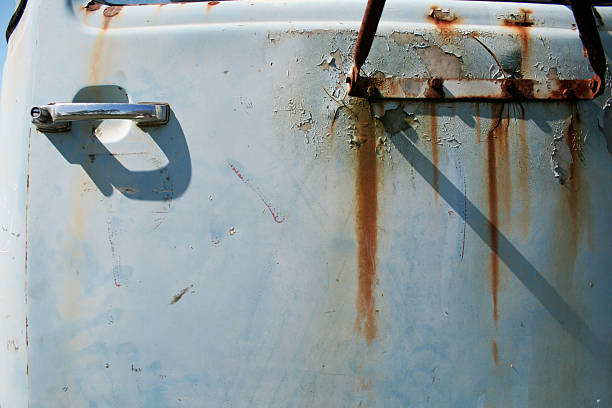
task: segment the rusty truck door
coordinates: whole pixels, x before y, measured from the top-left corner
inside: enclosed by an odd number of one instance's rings
[[[606,140],[608,87],[599,98],[488,98],[480,88],[505,79],[533,80],[552,93],[564,81],[593,78],[570,8],[563,5],[468,1],[389,0],[361,74],[377,84],[407,79],[425,84],[432,79],[470,81],[479,98],[378,98],[376,85],[356,98],[347,96],[345,80],[353,64],[353,52],[365,5],[365,1],[221,1],[122,6],[120,1],[30,0],[10,40],[0,115],[0,266],[0,405],[8,407],[156,406],[217,407],[426,407],[545,407],[608,406],[612,400],[612,274],[611,241],[612,163]],[[598,6],[599,30],[606,50],[611,48],[612,10]],[[71,127],[49,128],[52,121]]]

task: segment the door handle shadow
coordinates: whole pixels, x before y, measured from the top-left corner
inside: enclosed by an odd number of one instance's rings
[[[435,188],[434,171],[437,172],[437,192],[490,248],[494,251],[491,239],[491,232],[496,233],[498,238],[496,255],[511,271],[552,316],[574,339],[583,344],[604,370],[609,373],[612,369],[612,356],[607,345],[602,341],[579,315],[559,294],[536,269],[519,251],[461,191],[424,155],[419,150],[411,140],[408,134],[404,135],[400,132],[391,136],[391,141],[398,151],[429,185]]]
[[[136,200],[167,201],[180,196],[186,191],[190,182],[192,170],[189,149],[181,126],[172,110],[167,125],[143,128],[166,156],[168,163],[164,166],[153,170],[139,171],[132,171],[125,167],[117,158],[94,134],[95,127],[88,126],[88,131],[78,131],[85,128],[81,126],[74,126],[72,131],[68,133],[44,133],[49,140],[69,163],[80,165],[104,196],[112,196],[114,188],[128,198]]]

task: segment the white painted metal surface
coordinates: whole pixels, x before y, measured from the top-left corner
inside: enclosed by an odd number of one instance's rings
[[[25,15],[10,41],[0,115],[0,273],[0,404],[4,407],[206,406],[539,407],[607,406],[612,400],[611,240],[612,164],[606,142],[608,89],[599,100],[579,102],[474,103],[368,102],[344,98],[344,81],[365,3],[350,1],[188,3],[85,10],[85,0],[30,0]],[[508,69],[538,81],[592,77],[566,7],[515,3],[388,1],[365,71],[405,77],[499,77],[494,60],[477,42],[466,40],[475,30]],[[144,130],[129,121],[75,122],[70,133],[40,133],[30,121],[30,107],[51,102],[119,103],[163,100],[173,109],[168,125]],[[508,26],[504,20],[528,7],[533,27]],[[609,32],[612,11],[601,6],[603,45],[612,47]],[[437,24],[428,17],[433,9],[447,10],[457,18],[448,24]]]

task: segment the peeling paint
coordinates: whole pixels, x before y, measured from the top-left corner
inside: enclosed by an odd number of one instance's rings
[[[450,78],[459,78],[463,77],[462,60],[452,53],[444,51],[442,48],[433,46],[425,48],[418,48],[417,51],[431,77]]]

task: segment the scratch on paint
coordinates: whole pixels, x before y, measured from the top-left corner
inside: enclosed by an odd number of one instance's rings
[[[112,266],[113,280],[116,287],[120,287],[121,285],[118,280],[119,275],[121,267],[120,261],[120,257],[115,247],[115,242],[114,242],[116,235],[116,231],[113,231],[111,227],[111,221],[108,219],[107,224],[108,240],[110,245],[112,258]]]
[[[227,163],[232,170],[240,180],[244,182],[253,192],[255,192],[260,199],[265,205],[272,216],[275,222],[281,224],[285,219],[285,217],[280,215],[278,211],[266,198],[258,187],[252,183],[250,179],[245,177],[238,169],[235,165],[228,161]]]
[[[461,159],[458,159],[456,166],[459,175],[463,182],[463,221],[462,236],[461,253],[460,257],[462,261],[464,257],[465,243],[466,234],[467,212],[467,194],[466,179],[462,164]]]

